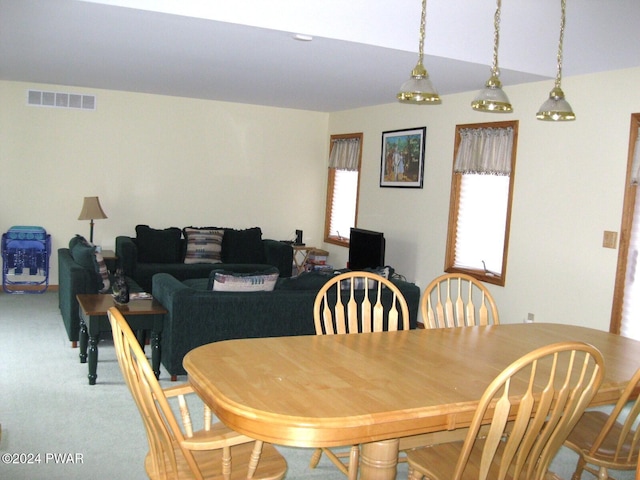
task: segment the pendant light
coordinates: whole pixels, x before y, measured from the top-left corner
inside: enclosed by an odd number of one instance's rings
[[[398,100],[402,103],[419,104],[440,104],[440,97],[430,81],[429,76],[423,64],[423,60],[424,52],[423,53],[426,19],[426,0],[422,0],[422,9],[420,29],[419,50],[419,58],[418,62],[412,71],[410,79],[403,84],[400,91],[397,95]]]
[[[494,38],[493,61],[490,78],[487,81],[483,90],[481,90],[471,104],[473,109],[479,111],[499,113],[508,113],[513,111],[512,106],[506,94],[503,90],[499,77],[498,58],[499,36],[499,29],[501,9],[501,0],[497,0],[497,6],[494,17]]]
[[[557,71],[555,85],[551,91],[548,99],[541,106],[537,114],[537,119],[548,121],[571,121],[576,119],[575,115],[570,105],[566,100],[561,87],[562,59],[563,49],[563,41],[565,24],[566,10],[566,0],[561,0],[561,20],[559,44],[557,58]]]

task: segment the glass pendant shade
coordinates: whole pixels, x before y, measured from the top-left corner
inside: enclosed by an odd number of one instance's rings
[[[411,76],[401,87],[400,91],[397,95],[398,100],[402,103],[423,104],[431,104],[440,103],[440,99],[439,95],[433,86],[430,80],[427,72],[420,61],[413,70]]]
[[[553,121],[570,121],[575,120],[576,117],[570,105],[566,100],[563,92],[560,87],[555,87],[550,93],[549,97],[541,106],[536,116],[538,120]]]
[[[488,79],[483,90],[481,90],[471,104],[473,109],[479,111],[503,113],[508,113],[513,111],[512,106],[506,94],[502,89],[501,83],[496,73],[493,73],[489,80]]]

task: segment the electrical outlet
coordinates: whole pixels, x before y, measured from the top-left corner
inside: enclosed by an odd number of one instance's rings
[[[524,323],[534,323],[535,319],[535,315],[533,313],[529,313],[528,312],[527,317],[524,321]]]

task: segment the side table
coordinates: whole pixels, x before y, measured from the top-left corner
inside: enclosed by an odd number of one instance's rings
[[[152,366],[155,376],[159,377],[161,356],[160,345],[160,337],[163,327],[163,318],[167,311],[156,299],[135,299],[124,305],[116,304],[111,294],[78,294],[80,325],[80,350],[79,355],[81,363],[87,363],[88,357],[88,377],[90,385],[95,385],[97,377],[98,345],[100,334],[111,330],[107,315],[108,309],[115,306],[123,314],[134,331],[151,330],[151,342]]]
[[[299,275],[301,273],[305,270],[305,265],[307,261],[311,251],[315,250],[315,247],[309,247],[302,245],[293,245],[293,258],[295,271],[295,275]]]
[[[303,245],[295,245],[295,243],[292,247],[293,249],[294,275],[298,275],[303,272],[304,272],[310,256],[316,254],[328,255],[328,252],[314,247],[310,247]]]

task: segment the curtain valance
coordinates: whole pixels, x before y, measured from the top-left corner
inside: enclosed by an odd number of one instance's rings
[[[344,139],[332,139],[331,150],[329,160],[329,167],[342,170],[357,171],[358,167],[360,152],[360,142],[359,138],[348,138]]]
[[[454,167],[454,173],[488,174],[502,176],[509,176],[511,172],[511,158],[514,132],[512,127],[504,128],[470,128],[460,129],[461,138]]]

